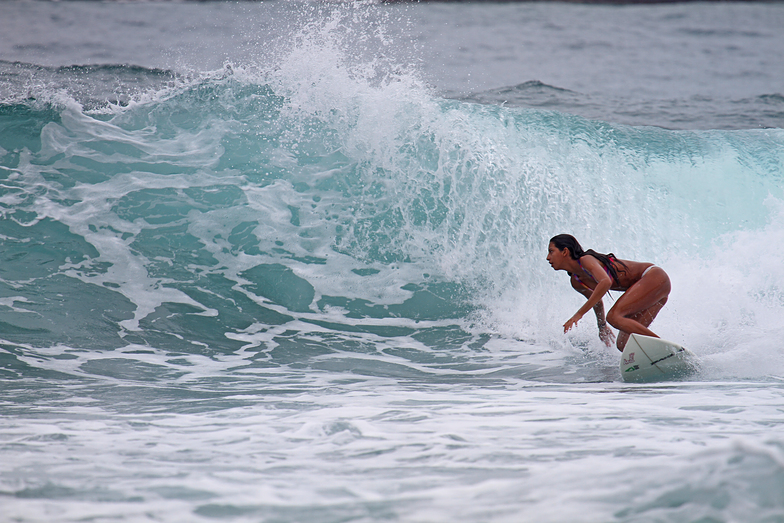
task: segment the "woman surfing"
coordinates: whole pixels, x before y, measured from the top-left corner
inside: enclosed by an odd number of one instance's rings
[[[631,333],[659,337],[648,328],[666,302],[671,289],[669,277],[664,270],[654,264],[617,259],[613,254],[601,254],[592,250],[584,251],[576,239],[569,234],[559,234],[549,241],[547,260],[554,269],[568,271],[572,288],[587,298],[586,302],[564,325],[564,332],[569,331],[592,307],[596,315],[600,339],[609,347],[616,338],[607,323],[619,330],[616,346],[622,352]],[[624,291],[605,317],[602,298],[610,290]]]

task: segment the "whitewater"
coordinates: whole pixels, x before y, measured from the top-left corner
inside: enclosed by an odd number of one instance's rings
[[[783,3],[699,3],[635,6],[516,3],[222,3],[6,2],[0,6],[0,419],[0,522],[148,521],[325,522],[784,522],[784,117]],[[625,384],[618,371],[619,353],[601,343],[592,314],[566,335],[561,325],[585,302],[545,260],[550,236],[573,233],[585,247],[659,265],[669,273],[674,290],[651,329],[697,354],[700,371],[686,378],[645,384]]]

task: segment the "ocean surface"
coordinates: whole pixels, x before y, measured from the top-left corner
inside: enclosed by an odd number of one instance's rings
[[[48,2],[0,2],[0,522],[468,522],[784,522],[784,3],[703,3],[615,6],[550,3]],[[601,344],[590,313],[566,336],[561,325],[585,302],[545,260],[548,238],[567,231],[589,248],[663,266],[674,284],[670,300],[652,326],[656,334],[692,349],[701,363],[698,373],[678,380],[629,385],[621,380],[618,351]]]

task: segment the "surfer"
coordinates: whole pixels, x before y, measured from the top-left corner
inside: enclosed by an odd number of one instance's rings
[[[586,302],[564,325],[564,332],[569,331],[592,307],[596,315],[600,339],[609,347],[616,338],[607,323],[619,330],[616,346],[622,352],[631,333],[659,337],[648,328],[666,302],[671,289],[669,277],[664,270],[654,264],[617,259],[613,254],[601,254],[591,250],[584,251],[576,239],[569,234],[559,234],[549,241],[547,260],[554,270],[565,270],[569,274],[572,288],[587,298]],[[602,298],[610,290],[624,291],[605,317]]]

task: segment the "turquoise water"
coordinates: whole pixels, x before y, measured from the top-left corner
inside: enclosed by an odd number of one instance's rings
[[[15,29],[0,50],[0,234],[3,262],[0,268],[0,521],[629,521],[784,521],[784,441],[781,436],[784,314],[784,139],[780,74],[767,51],[780,44],[781,4],[626,7],[519,4],[411,5],[14,3],[2,5]],[[550,236],[572,232],[588,247],[662,265],[674,281],[671,299],[652,327],[662,336],[690,348],[700,359],[702,371],[686,380],[629,386],[620,380],[617,350],[604,348],[588,318],[567,336],[560,327],[583,301],[544,260]],[[626,27],[636,16],[638,40],[670,42],[676,32],[690,49],[714,49],[725,69],[694,57],[694,76],[670,81],[665,68],[640,64],[639,50],[624,39],[598,52],[606,27]],[[565,66],[586,52],[597,57],[606,87]],[[552,56],[547,67],[532,61],[513,78],[503,48],[511,57]],[[547,36],[573,21],[565,56]],[[742,92],[732,81],[699,88],[711,74],[748,77]],[[521,20],[529,25],[524,46],[506,37]],[[101,21],[101,31],[74,33],[78,19]],[[665,44],[645,54],[653,65],[670,56]]]

